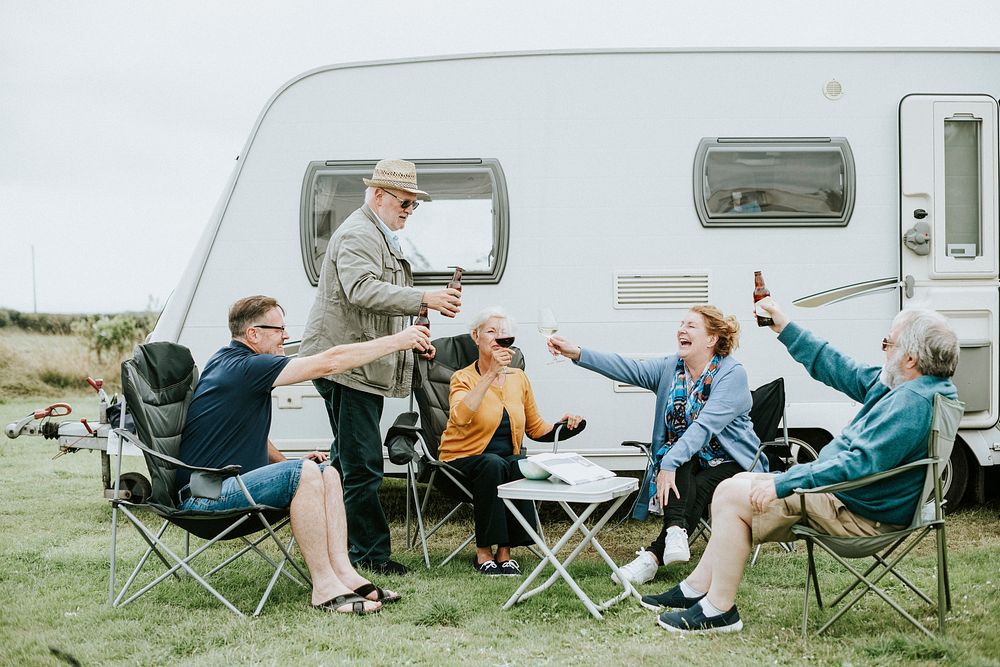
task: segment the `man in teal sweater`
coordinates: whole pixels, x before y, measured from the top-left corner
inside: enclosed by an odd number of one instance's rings
[[[895,318],[888,336],[881,343],[887,359],[881,368],[862,365],[797,325],[768,297],[755,305],[774,320],[772,327],[793,358],[804,366],[812,377],[862,403],[862,408],[841,434],[822,448],[815,462],[798,465],[779,475],[743,472],[721,483],[713,496],[711,540],[695,570],[680,584],[660,595],[643,597],[644,606],[674,608],[661,614],[657,623],[665,629],[678,632],[738,632],[743,626],[734,601],[752,543],[793,540],[790,527],[800,521],[800,500],[793,495],[794,488],[812,488],[878,473],[925,457],[935,394],[955,398],[956,390],[950,379],[957,365],[959,349],[958,339],[943,316],[931,310],[905,310]],[[829,534],[866,536],[891,531],[910,523],[918,503],[925,473],[917,469],[843,494],[808,494],[806,508],[809,524]]]

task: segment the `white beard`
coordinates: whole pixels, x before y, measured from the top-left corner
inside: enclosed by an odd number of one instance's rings
[[[883,367],[880,373],[879,380],[892,390],[904,381],[901,365],[902,355],[897,352],[891,356]]]

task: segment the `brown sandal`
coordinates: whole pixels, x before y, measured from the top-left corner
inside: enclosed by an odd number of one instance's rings
[[[377,601],[386,604],[398,602],[402,596],[398,593],[388,592],[372,583],[367,583],[354,590],[355,594],[369,601],[373,601],[367,597],[370,593],[377,592]]]

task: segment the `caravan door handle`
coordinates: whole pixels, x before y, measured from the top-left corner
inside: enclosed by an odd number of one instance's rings
[[[914,277],[911,275],[906,275],[903,279],[903,287],[906,298],[913,298],[915,281]]]
[[[913,217],[918,220],[921,220],[927,217],[927,211],[923,209],[917,209],[913,211]]]

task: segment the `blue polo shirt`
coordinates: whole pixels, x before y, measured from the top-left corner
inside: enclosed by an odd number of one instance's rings
[[[233,340],[229,345],[215,353],[206,364],[189,406],[182,438],[179,458],[190,465],[212,467],[239,464],[244,473],[268,465],[267,441],[271,420],[271,392],[274,382],[290,359],[283,356],[255,353],[243,343]],[[182,488],[189,480],[189,472],[177,470],[177,487]]]

